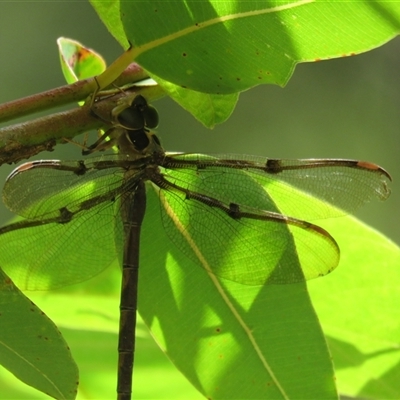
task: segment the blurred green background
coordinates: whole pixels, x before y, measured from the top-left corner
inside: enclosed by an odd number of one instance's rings
[[[317,157],[362,159],[380,164],[390,172],[393,178],[392,195],[385,203],[376,202],[366,207],[357,214],[361,218],[396,242],[400,243],[399,209],[400,197],[400,106],[400,39],[398,38],[378,49],[358,56],[297,66],[292,79],[284,89],[273,86],[261,86],[243,93],[236,109],[228,121],[212,130],[208,130],[170,99],[163,99],[155,104],[160,114],[158,133],[167,151],[254,154],[277,158],[308,158]],[[122,49],[106,30],[88,2],[53,1],[49,2],[0,2],[0,37],[2,61],[0,65],[1,103],[50,89],[64,84],[57,52],[56,39],[61,36],[73,38],[96,50],[110,63],[121,54]],[[70,145],[60,145],[54,152],[41,154],[38,158],[80,158],[80,149]],[[12,216],[0,203],[0,222],[4,223]],[[0,178],[2,182],[15,166],[4,165],[0,170]]]

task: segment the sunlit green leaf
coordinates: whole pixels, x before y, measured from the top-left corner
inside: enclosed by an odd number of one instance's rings
[[[313,310],[304,284],[255,287],[245,286],[215,279],[176,250],[169,248],[169,241],[161,225],[157,201],[149,192],[150,204],[147,211],[142,237],[143,242],[141,262],[139,311],[160,345],[175,364],[205,396],[213,398],[244,398],[251,399],[268,398],[275,399],[288,397],[317,398],[336,398],[332,367],[324,338]]]
[[[120,1],[120,13],[126,36],[135,49],[136,59],[145,69],[164,79],[187,88],[212,93],[230,93],[244,90],[256,85],[266,83],[285,85],[290,77],[296,63],[351,55],[369,50],[393,38],[399,31],[400,6],[397,2],[371,1],[344,2],[323,0],[267,1],[249,1],[169,2],[153,1]],[[100,1],[91,2],[104,21],[110,16],[110,4],[103,5]],[[121,38],[119,22],[114,34],[126,46],[126,41]],[[112,14],[115,18],[118,8],[114,1]]]
[[[57,399],[75,399],[78,383],[78,374],[77,367],[72,358],[68,346],[52,321],[14,286],[11,280],[0,271],[0,320],[1,324],[0,335],[0,363],[22,381],[31,386]]]
[[[79,366],[80,375],[77,399],[85,400],[89,397],[95,399],[113,399],[116,395],[116,377],[118,330],[118,318],[120,275],[119,268],[112,268],[107,273],[96,279],[74,287],[66,288],[61,292],[30,292],[26,294],[56,323],[69,345],[76,361]],[[144,324],[139,318],[136,334],[135,379],[135,387],[134,398],[147,399],[199,399],[203,398],[168,360],[155,343]],[[43,399],[43,395],[18,381],[5,371],[0,371],[1,399]],[[161,375],[164,379],[158,380],[155,386],[154,374]]]
[[[66,80],[69,84],[76,82],[77,80],[81,80],[98,75],[104,71],[106,67],[104,59],[97,53],[95,51],[84,46],[80,43],[71,39],[61,37],[57,41],[59,49],[60,60],[63,73]]]
[[[379,46],[396,36],[400,29],[400,2],[368,1],[369,0],[348,2],[324,0],[264,1],[191,1],[187,2],[143,1],[102,2],[91,0],[93,6],[110,31],[124,47],[128,48],[128,40],[134,47],[130,55],[117,63],[120,72],[134,59],[153,76],[185,89],[217,94],[236,93],[257,85],[271,83],[283,86],[287,83],[297,63],[315,61],[359,54]],[[191,106],[192,99],[185,106],[182,100],[181,105],[208,126],[213,127],[211,115],[202,118],[203,108],[197,110]],[[226,119],[231,111],[222,107],[215,112]],[[175,86],[162,85],[172,97],[176,96]],[[110,73],[113,77],[105,86],[117,77]]]
[[[208,128],[212,128],[216,125],[225,122],[229,117],[233,111],[239,98],[239,94],[229,94],[225,95],[211,94],[186,89],[157,77],[153,76],[153,77],[162,88],[167,92],[169,96],[185,109],[193,115]]]
[[[331,232],[337,240],[341,248],[341,261],[339,267],[334,273],[319,281],[309,283],[310,294],[326,335],[336,370],[337,381],[340,392],[351,396],[363,398],[396,399],[400,398],[400,389],[398,382],[400,359],[400,333],[398,305],[400,301],[399,283],[400,279],[400,248],[379,233],[350,217],[323,221],[323,226]]]
[[[111,35],[113,35],[118,42],[125,48],[129,47],[129,43],[126,37],[121,19],[119,10],[120,8],[120,0],[110,0],[104,1],[92,0],[88,0],[98,14],[100,18],[107,28]],[[148,29],[149,27],[145,28]]]

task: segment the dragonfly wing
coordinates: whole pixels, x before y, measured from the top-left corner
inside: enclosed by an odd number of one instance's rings
[[[251,207],[236,202],[244,193],[232,197],[233,203],[221,201],[219,197],[213,197],[216,203],[208,200],[201,190],[205,184],[201,175],[187,171],[169,171],[166,179],[174,186],[175,190],[160,190],[163,224],[171,240],[187,255],[208,271],[223,278],[247,285],[261,285],[267,283],[289,283],[300,282],[327,274],[337,266],[339,259],[339,250],[335,241],[326,231],[314,225],[282,216],[264,190],[255,189],[256,183],[245,174],[241,173],[243,179],[249,180],[248,185],[242,185],[252,192]],[[222,174],[215,175],[215,181],[223,180],[227,177]],[[213,192],[215,196],[220,187],[216,185]],[[182,187],[182,191],[176,190],[176,186]]]
[[[90,198],[111,198],[116,196],[123,181],[124,169],[118,167],[112,167],[110,163],[119,160],[117,155],[90,158],[86,161],[62,161],[54,160],[36,161],[24,164],[16,169],[7,179],[3,191],[3,201],[9,209],[19,215],[29,219],[50,218],[57,217],[64,206],[68,205],[69,211],[74,212],[83,207],[91,208]]]
[[[235,187],[242,195],[241,204],[247,204],[246,197],[253,197],[248,188],[243,186],[241,175],[238,171],[251,177],[269,196],[283,214],[302,219],[311,220],[343,215],[354,211],[374,198],[384,200],[391,194],[388,186],[391,179],[386,171],[374,164],[350,160],[334,160],[315,159],[293,160],[288,159],[276,160],[263,157],[223,154],[213,156],[194,154],[180,154],[168,156],[179,165],[179,161],[187,162],[193,160],[197,163],[184,166],[199,175],[205,183],[202,190],[212,196],[217,189],[223,197],[227,187]],[[218,180],[217,175],[224,175],[226,180]],[[323,201],[313,204],[313,197]]]
[[[29,221],[23,221],[12,224],[0,229],[0,265],[21,289],[38,290],[46,290],[52,288],[56,288],[84,281],[96,275],[106,268],[116,257],[113,226],[115,222],[112,202],[98,204],[85,212],[77,218],[72,218],[70,222],[64,223],[52,223],[29,226]]]

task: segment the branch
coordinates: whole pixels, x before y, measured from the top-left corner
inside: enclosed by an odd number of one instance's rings
[[[70,139],[82,133],[95,129],[108,128],[104,121],[97,118],[90,111],[89,104],[71,110],[53,114],[30,121],[17,124],[1,129],[0,130],[0,165],[4,163],[15,163],[23,159],[26,159],[42,151],[52,151],[54,146],[58,143],[66,143],[66,139]],[[119,99],[130,93],[141,93],[150,101],[163,97],[163,90],[157,85],[152,86],[146,86],[134,87],[128,91],[122,92],[103,98],[95,103],[93,107],[94,113],[100,116],[105,120],[110,120],[111,111],[117,104]]]
[[[85,100],[91,94],[95,92],[98,88],[97,84],[93,77],[70,85],[66,85],[44,92],[6,103],[0,105],[0,122],[4,122],[44,110],[49,110],[53,108]],[[128,67],[115,82],[115,86],[122,86],[131,83],[135,83],[147,78],[147,73],[137,63],[131,63]]]

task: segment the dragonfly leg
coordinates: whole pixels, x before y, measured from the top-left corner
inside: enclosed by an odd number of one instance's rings
[[[94,152],[99,151],[104,151],[109,149],[116,145],[117,141],[117,135],[115,135],[115,131],[120,129],[116,128],[110,128],[103,134],[102,134],[96,142],[89,146],[85,146],[85,148],[82,152],[82,155],[88,155]]]

